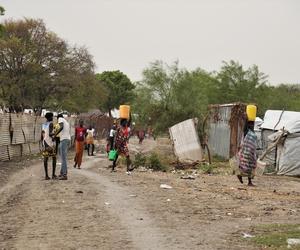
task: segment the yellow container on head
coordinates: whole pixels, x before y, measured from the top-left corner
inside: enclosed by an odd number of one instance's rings
[[[120,105],[119,110],[121,120],[122,119],[129,119],[130,115],[130,106],[128,105]]]
[[[255,121],[257,111],[257,107],[254,105],[247,105],[246,110],[248,121]]]

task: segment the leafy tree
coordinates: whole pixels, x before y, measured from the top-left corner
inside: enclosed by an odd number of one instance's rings
[[[220,71],[216,77],[219,82],[219,93],[222,97],[220,101],[227,102],[243,102],[247,103],[256,101],[257,92],[260,88],[265,86],[267,77],[264,73],[260,72],[257,66],[255,65],[245,70],[242,65],[234,61],[227,62],[223,62],[223,65]]]
[[[1,5],[0,7],[0,16],[3,16],[5,12],[5,10]],[[0,24],[0,38],[2,36],[3,30],[3,26],[4,25]]]
[[[135,110],[138,115],[138,122],[147,125],[151,125],[158,132],[165,132],[167,128],[178,122],[194,117],[199,117],[204,111],[205,113],[209,102],[209,98],[213,99],[213,94],[209,95],[209,90],[216,85],[216,81],[212,75],[200,69],[190,72],[184,69],[178,68],[178,61],[176,61],[170,66],[160,61],[156,61],[143,71],[143,80],[138,84],[137,91],[137,98],[135,104]]]
[[[143,80],[137,83],[137,87],[136,94],[137,98],[134,105],[135,113],[139,114],[138,115],[138,123],[149,125],[153,127],[158,131],[162,131],[166,129],[169,125],[171,120],[174,113],[175,100],[174,95],[175,85],[177,85],[184,71],[178,68],[178,62],[174,62],[174,64],[170,66],[165,64],[161,61],[156,61],[152,63],[151,62],[150,66],[143,71]]]
[[[94,64],[91,56],[85,48],[70,47],[67,43],[52,32],[48,31],[43,20],[25,19],[16,21],[10,20],[4,22],[4,30],[3,35],[0,39],[0,97],[3,101],[4,105],[8,105],[12,110],[21,111],[24,107],[29,107],[40,110],[44,107],[65,107],[61,109],[69,108],[74,111],[85,110],[95,104],[90,98],[86,98],[83,106],[82,97],[76,95],[77,91],[86,90],[95,85],[89,83],[91,78],[95,82],[94,73]],[[93,94],[97,91],[90,90],[90,97],[97,98]],[[65,105],[72,102],[72,105]]]
[[[166,129],[174,124],[189,118],[198,117],[200,121],[204,118],[207,113],[207,108],[209,104],[227,103],[234,102],[258,102],[258,93],[262,93],[267,87],[265,82],[266,76],[258,70],[257,65],[246,70],[239,64],[233,61],[224,64],[219,73],[211,73],[199,68],[195,70],[189,71],[178,68],[178,62],[175,62],[170,66],[160,61],[156,61],[143,71],[143,80],[138,84],[137,91],[137,98],[135,104],[135,111],[137,111],[140,123],[149,124],[159,131],[166,131]]]
[[[281,84],[278,86],[270,86],[269,90],[266,96],[265,97],[265,103],[264,103],[266,107],[265,109],[272,109],[285,110],[296,111],[300,111],[300,85],[292,84]]]
[[[134,92],[133,91],[135,87],[135,86],[125,74],[118,70],[116,71],[105,71],[100,74],[96,74],[96,77],[100,85],[102,85],[106,90],[107,99],[106,100],[102,105],[105,110],[108,111],[110,116],[111,116],[111,112],[114,108],[118,108],[120,104],[129,104],[132,100],[134,96]]]

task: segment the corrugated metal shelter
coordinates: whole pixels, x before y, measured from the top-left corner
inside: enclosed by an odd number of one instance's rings
[[[212,105],[209,107],[208,128],[208,145],[212,155],[220,156],[226,159],[233,157],[237,153],[239,145],[243,136],[243,131],[246,120],[246,105],[242,103],[232,103],[234,104]]]

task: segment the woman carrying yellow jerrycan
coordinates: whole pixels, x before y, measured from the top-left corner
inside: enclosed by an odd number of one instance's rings
[[[241,177],[248,177],[248,186],[254,186],[252,182],[252,180],[254,177],[257,159],[256,153],[257,137],[254,131],[254,126],[256,115],[256,110],[257,110],[256,106],[252,105],[248,105],[246,110],[247,116],[247,121],[244,133],[245,136],[242,143],[241,148],[239,152],[239,166],[237,176],[240,182],[243,183],[243,178]]]
[[[126,105],[121,105],[120,108],[120,126],[117,127],[115,135],[114,149],[109,152],[109,160],[113,161],[112,172],[114,172],[116,167],[116,163],[119,155],[124,155],[126,158],[127,172],[125,173],[130,174],[133,169],[130,169],[130,165],[131,163],[128,146],[128,143],[130,131],[130,125],[131,121],[130,112],[130,106]]]

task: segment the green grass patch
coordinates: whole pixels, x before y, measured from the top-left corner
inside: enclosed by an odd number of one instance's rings
[[[202,173],[207,174],[223,174],[221,175],[227,174],[227,175],[231,174],[232,171],[229,165],[228,161],[212,162],[212,164],[204,164],[202,163],[198,164],[198,168]]]
[[[166,172],[168,169],[166,165],[162,163],[162,162],[158,154],[154,153],[150,153],[152,154],[148,157],[148,160],[147,158],[149,168],[153,169],[155,171],[159,171]]]
[[[215,174],[216,172],[216,168],[215,164],[200,164],[199,168],[202,173],[207,174]]]
[[[155,171],[160,171],[165,172],[169,170],[169,165],[170,159],[166,156],[161,155],[154,152],[153,153],[152,151],[150,155],[141,153],[137,153],[134,157],[133,160],[133,164],[136,168],[139,167],[145,167],[147,168],[152,169]]]
[[[297,245],[290,247],[292,248],[288,248],[287,239],[291,238],[295,238],[299,239],[300,237],[300,224],[272,224],[268,225],[261,225],[254,228],[253,233],[255,237],[248,240],[251,241],[251,242],[265,249],[276,249],[280,250],[287,249],[295,249],[299,250],[300,249],[300,245],[295,246]]]
[[[140,167],[140,166],[144,167],[145,166],[147,161],[147,157],[143,154],[141,153],[137,153],[139,154],[136,154],[134,159],[133,162],[133,163],[135,167]]]
[[[212,162],[224,162],[227,160],[223,157],[218,155],[213,155],[212,160]]]

